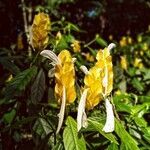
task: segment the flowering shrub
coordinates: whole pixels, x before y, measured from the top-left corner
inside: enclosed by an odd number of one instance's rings
[[[19,144],[23,141],[27,141],[32,143],[30,149],[51,149],[56,150],[60,149],[71,150],[100,149],[116,150],[120,149],[125,150],[130,150],[149,149],[150,141],[150,128],[149,124],[150,104],[149,88],[150,82],[150,71],[149,66],[150,50],[150,36],[146,34],[137,36],[137,39],[133,39],[129,36],[121,38],[119,42],[111,40],[114,43],[109,44],[97,34],[89,43],[76,39],[75,33],[82,34],[82,31],[75,25],[64,20],[53,22],[48,15],[43,12],[35,15],[29,34],[29,48],[24,54],[23,58],[18,58],[13,61],[9,61],[13,54],[8,52],[4,49],[1,50],[0,57],[0,63],[6,67],[7,72],[4,81],[4,85],[1,90],[0,111],[2,117],[0,119],[0,138],[3,143],[4,137],[11,137],[11,141],[16,149],[20,149]],[[5,65],[4,60],[10,62]],[[100,48],[96,49],[94,44]]]

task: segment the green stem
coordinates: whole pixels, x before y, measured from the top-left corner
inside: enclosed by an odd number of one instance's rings
[[[93,39],[93,40],[83,46],[86,48],[87,47],[96,41],[96,38]]]

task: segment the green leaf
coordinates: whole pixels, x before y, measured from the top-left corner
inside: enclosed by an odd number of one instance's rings
[[[144,87],[143,83],[141,83],[138,79],[134,78],[131,83],[132,83],[133,87],[139,91],[144,91]]]
[[[102,130],[104,126],[104,125],[92,118],[88,119],[88,126],[89,126],[95,130],[92,131],[97,131],[106,138],[110,141],[116,143],[114,144],[118,144],[117,140],[116,142],[116,137],[111,133],[106,133],[103,131]]]
[[[51,126],[49,125],[47,121],[43,118],[38,118],[33,127],[33,131],[37,134],[43,139],[51,132],[52,132]]]
[[[77,125],[75,121],[72,117],[69,116],[67,119],[66,124],[67,125],[65,129],[64,128],[63,136],[63,140],[65,148],[65,150],[86,150],[86,146],[85,141],[83,137],[83,136],[82,134],[80,138],[78,135],[77,129]]]
[[[22,72],[21,72],[15,77],[10,81],[6,87],[5,94],[6,98],[10,98],[14,96],[14,95],[18,95],[21,91],[25,90],[26,86],[28,85],[32,78],[34,78],[37,73],[37,67],[34,66],[30,68],[25,70]]]
[[[112,143],[108,146],[107,150],[118,150],[118,145],[114,143]]]
[[[44,94],[46,84],[45,86],[45,75],[42,68],[41,70],[40,68],[40,70],[31,88],[31,101],[35,104],[38,102],[40,102]]]
[[[56,49],[59,51],[65,49],[67,49],[69,47],[66,39],[65,36],[62,36],[60,40],[59,39],[59,43],[56,45]]]
[[[99,45],[103,47],[107,47],[108,45],[106,41],[101,37],[99,36],[101,35],[96,35],[96,41]]]
[[[56,143],[52,148],[52,150],[64,150],[64,148],[63,143],[59,141],[59,142]]]
[[[16,110],[14,109],[11,110],[11,111],[4,114],[3,119],[6,124],[11,124],[16,114]]]
[[[133,115],[137,115],[142,112],[142,114],[141,115],[145,113],[148,105],[145,103],[141,104],[143,105],[136,105],[132,107],[131,114]]]
[[[119,149],[126,150],[134,150],[132,149],[136,150],[140,150],[139,149],[137,145],[137,143],[130,135],[125,129],[123,125],[116,119],[115,120],[115,131],[120,138],[121,140],[121,148]]]
[[[138,118],[140,117],[134,117],[134,120],[137,125],[137,126],[142,127],[147,127],[147,123],[143,117]]]
[[[138,96],[138,98],[141,103],[146,102],[150,102],[150,96]]]
[[[11,73],[16,75],[16,74],[20,72],[20,69],[12,62],[11,61],[8,57],[0,57],[0,64],[2,64],[4,68],[10,71]]]

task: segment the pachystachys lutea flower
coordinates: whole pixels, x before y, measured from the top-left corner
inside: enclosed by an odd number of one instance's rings
[[[86,67],[84,66],[81,67],[85,74],[84,83],[85,84],[83,93],[80,100],[78,108],[77,123],[78,132],[80,130],[83,125],[84,128],[87,124],[86,119],[85,108],[86,106],[87,110],[93,109],[100,101],[104,99],[105,101],[106,106],[106,110],[107,116],[105,125],[103,129],[106,132],[112,132],[114,129],[114,119],[113,108],[107,97],[109,96],[111,91],[112,91],[113,85],[113,77],[112,62],[112,58],[109,51],[115,46],[114,44],[110,44],[108,47],[103,50],[99,50],[96,57],[97,61],[95,65],[88,71]]]
[[[48,44],[49,38],[48,34],[51,28],[50,23],[50,19],[48,15],[49,14],[41,13],[37,13],[39,14],[35,15],[31,29],[30,34],[30,43],[34,49],[41,50],[43,50]]]
[[[56,98],[61,105],[60,112],[58,115],[59,119],[58,126],[56,133],[58,133],[62,125],[64,117],[66,103],[67,104],[73,103],[76,98],[75,81],[75,75],[74,64],[74,60],[71,56],[70,52],[67,50],[62,50],[57,57],[56,54],[49,50],[43,50],[41,53],[41,55],[51,60],[54,67],[55,85],[55,94]]]

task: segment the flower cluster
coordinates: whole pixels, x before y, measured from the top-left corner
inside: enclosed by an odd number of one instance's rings
[[[87,110],[92,109],[103,99],[105,100],[106,104],[106,108],[107,116],[106,123],[103,129],[106,132],[112,132],[114,129],[114,118],[112,106],[107,97],[109,96],[111,91],[112,91],[113,85],[113,79],[112,62],[112,58],[110,55],[110,50],[115,46],[114,44],[110,44],[108,47],[103,50],[99,50],[96,57],[97,61],[95,65],[88,71],[86,67],[84,66],[81,67],[81,68],[85,74],[84,83],[85,85],[83,93],[81,97],[81,98],[78,109],[77,121],[78,125],[78,131],[80,130],[82,126],[85,127],[86,127],[87,123],[86,118],[85,108],[86,106]]]
[[[89,110],[94,108],[95,106],[99,104],[100,101],[104,99],[106,103],[106,108],[107,116],[106,123],[103,130],[106,132],[112,132],[114,129],[114,120],[113,109],[111,104],[108,99],[113,87],[113,79],[112,62],[112,58],[110,54],[110,50],[114,47],[114,44],[110,44],[108,47],[103,50],[99,50],[96,57],[97,62],[95,64],[88,72],[87,68],[85,66],[81,66],[81,70],[83,70],[85,74],[84,83],[85,85],[83,89],[83,93],[82,93],[78,108],[77,121],[78,127],[78,131],[83,127],[87,127],[87,119],[85,111],[85,109]],[[57,133],[58,133],[62,125],[64,117],[66,104],[68,104],[73,103],[76,98],[75,81],[75,74],[74,63],[75,59],[71,57],[70,51],[66,50],[62,50],[57,57],[54,52],[53,52],[49,50],[42,50],[41,55],[51,60],[54,67],[55,85],[55,96],[58,101],[59,104],[61,104],[60,113],[58,114],[59,120],[58,124]]]
[[[113,108],[108,97],[112,91],[113,85],[113,71],[112,58],[110,54],[110,50],[116,46],[112,43],[107,47],[103,50],[99,50],[96,56],[96,62],[94,66],[88,70],[85,66],[80,66],[81,69],[85,74],[83,92],[82,92],[80,101],[78,107],[77,121],[77,125],[78,131],[83,127],[87,127],[87,120],[86,111],[93,109],[97,105],[104,99],[105,100],[107,117],[105,127],[102,129],[106,132],[112,132],[114,129],[114,119]],[[60,105],[60,111],[58,115],[59,119],[56,133],[59,132],[63,123],[65,112],[65,107],[70,104],[74,102],[76,98],[75,79],[75,68],[74,66],[75,58],[73,58],[68,50],[63,50],[57,55],[53,51],[49,50],[43,50],[40,54],[45,57],[52,61],[53,68],[49,72],[49,76],[54,71],[55,83],[55,96],[57,100]],[[39,14],[35,16],[32,27],[31,32],[31,43],[33,48],[40,50],[44,49],[47,45],[49,40],[48,33],[50,30],[50,21],[48,15],[43,13],[39,13]],[[74,52],[80,52],[81,48],[80,46],[80,42],[75,39],[71,45]],[[59,41],[62,37],[59,31],[56,37]],[[91,60],[95,61],[95,57]]]

